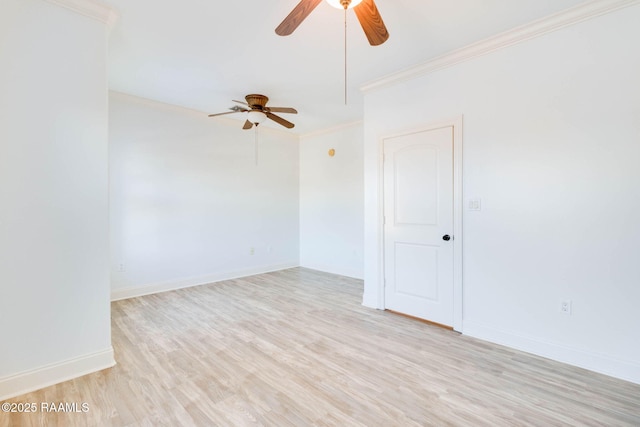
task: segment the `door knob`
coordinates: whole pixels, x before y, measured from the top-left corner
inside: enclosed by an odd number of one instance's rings
[[[445,235],[441,238],[445,241],[447,241],[451,240],[451,236],[447,235]]]

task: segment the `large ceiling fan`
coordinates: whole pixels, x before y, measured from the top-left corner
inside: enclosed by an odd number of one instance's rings
[[[297,114],[297,112],[294,108],[286,107],[267,107],[268,97],[260,94],[250,94],[245,96],[246,102],[234,100],[232,101],[242,105],[242,106],[237,105],[229,108],[229,112],[210,114],[209,117],[213,117],[241,112],[247,112],[247,118],[242,129],[251,129],[254,125],[257,126],[268,118],[281,125],[289,129],[294,127],[294,124],[277,115],[273,114],[275,112]]]
[[[328,3],[337,8],[344,8],[346,14],[347,9],[353,8],[360,23],[370,44],[375,46],[383,43],[388,39],[389,35],[387,30],[376,6],[374,0],[327,0]],[[283,36],[290,35],[302,22],[323,0],[301,0],[298,4],[276,29],[275,32],[279,35]]]

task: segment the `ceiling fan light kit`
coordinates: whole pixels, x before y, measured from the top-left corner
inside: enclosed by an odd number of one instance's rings
[[[326,0],[330,5],[336,8],[341,9],[350,9],[356,6],[363,1],[361,0]]]
[[[257,126],[258,125],[266,120],[267,118],[266,114],[262,111],[252,110],[247,113],[247,120]]]

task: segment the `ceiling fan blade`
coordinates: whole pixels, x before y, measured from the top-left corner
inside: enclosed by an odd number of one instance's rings
[[[354,8],[357,17],[365,33],[370,44],[374,46],[382,44],[389,38],[389,34],[376,6],[374,0],[363,0],[359,5]]]
[[[271,112],[288,113],[295,114],[299,113],[294,108],[286,107],[267,107],[267,110]]]
[[[231,100],[234,102],[245,105],[249,106],[246,102],[242,101],[235,100]]]
[[[283,126],[290,129],[294,127],[294,124],[284,119],[283,118],[269,112],[266,112],[267,117],[270,119]]]
[[[212,114],[208,115],[208,117],[212,117],[224,115],[237,113],[238,112],[242,112],[239,110],[237,111],[233,111],[221,113]]]
[[[246,129],[251,129],[253,127],[253,123],[248,120],[246,120],[244,124],[243,129],[248,130]]]
[[[301,0],[298,4],[292,11],[275,30],[276,34],[283,36],[292,34],[294,31],[303,21],[323,0]]]

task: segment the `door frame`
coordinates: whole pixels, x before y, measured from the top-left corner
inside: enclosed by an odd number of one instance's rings
[[[386,309],[385,294],[385,259],[384,250],[385,244],[384,225],[383,221],[384,215],[384,142],[388,139],[437,129],[445,127],[453,127],[453,228],[452,233],[454,237],[453,241],[453,329],[458,332],[462,332],[463,311],[463,275],[462,260],[463,234],[462,223],[463,201],[462,183],[463,173],[462,167],[463,115],[456,117],[429,123],[423,126],[405,129],[382,135],[378,138],[378,174],[379,180],[378,187],[379,191],[378,198],[378,224],[379,240],[378,255],[380,262],[378,286],[378,301],[382,301],[381,308]]]

